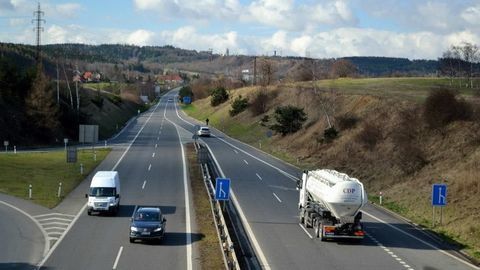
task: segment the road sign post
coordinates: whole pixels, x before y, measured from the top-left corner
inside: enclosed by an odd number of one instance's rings
[[[440,207],[440,224],[442,224],[443,214],[443,207],[445,207],[447,203],[447,185],[445,184],[433,184],[432,187],[432,227],[436,226],[435,225],[435,207]]]
[[[9,141],[4,141],[5,151],[6,153],[8,150]]]
[[[231,179],[225,178],[218,178],[216,179],[215,194],[215,199],[217,200],[221,200],[226,201],[224,200],[229,200],[230,180]]]

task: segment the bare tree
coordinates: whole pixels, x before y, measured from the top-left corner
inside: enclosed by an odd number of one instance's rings
[[[460,47],[460,52],[464,61],[470,66],[466,69],[467,78],[469,79],[470,83],[470,88],[473,88],[473,77],[474,73],[473,70],[474,64],[478,62],[479,58],[479,49],[477,45],[466,42],[461,45],[464,45]]]
[[[349,61],[344,59],[341,59],[334,62],[331,68],[331,72],[333,76],[334,77],[338,77],[343,78],[352,76],[356,74],[357,72],[357,68],[354,64]]]
[[[276,74],[276,69],[273,62],[272,61],[265,58],[260,59],[260,66],[259,64],[260,70],[260,81],[262,86],[267,86],[273,83],[275,72]]]

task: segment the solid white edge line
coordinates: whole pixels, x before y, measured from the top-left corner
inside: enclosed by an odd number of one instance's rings
[[[253,245],[261,265],[263,269],[267,270],[271,269],[265,256],[258,242],[242,209],[236,197],[234,192],[230,185],[230,194],[232,199],[237,207],[238,212],[241,220]],[[213,152],[210,148],[208,144],[206,144],[207,147],[212,155],[212,157],[219,170],[222,177],[223,178],[225,178],[225,175],[218,162]]]
[[[302,224],[298,223],[298,224],[309,237],[309,238],[313,239],[313,237],[306,229]]]
[[[50,248],[50,241],[47,233],[43,228],[39,222],[32,216],[26,212],[19,208],[6,202],[2,201],[0,201],[0,203],[4,204],[4,205],[13,209],[19,212],[27,217],[33,221],[35,225],[39,228],[43,236],[45,241],[43,255],[41,256],[45,257],[47,253]]]
[[[87,206],[86,202],[83,207],[80,210],[75,216],[75,217],[65,231],[61,236],[55,243],[53,247],[49,250],[47,254],[43,259],[37,266],[39,268],[43,267],[44,263],[48,260],[51,255],[61,242],[66,235],[67,235],[69,231],[73,226],[79,218],[80,216],[85,210]],[[141,132],[142,132],[144,128],[151,118],[153,114],[157,109],[160,103],[161,102],[158,102],[154,109],[150,114],[150,115],[132,140],[131,142],[125,150],[122,155],[115,164],[111,170],[115,170],[138,137]]]
[[[185,156],[185,152],[181,137],[177,125],[173,121],[169,120],[166,116],[166,110],[167,106],[165,106],[164,114],[164,118],[168,121],[173,124],[176,130],[179,141],[181,148],[182,159],[183,167],[183,180],[184,186],[185,206],[186,210],[185,214],[186,220],[186,238],[187,260],[187,270],[193,270],[192,257],[192,250],[191,227],[190,207],[189,190],[187,171],[187,166]]]
[[[278,196],[274,193],[273,194],[277,200],[281,203],[282,202]]]
[[[114,262],[112,269],[116,269],[119,260],[123,250],[123,246],[122,245],[119,249],[118,253]]]
[[[480,269],[480,267],[478,267],[464,260],[453,255],[448,252],[433,245],[409,233],[390,224],[385,221],[370,214],[362,210],[363,213],[372,218],[388,226],[393,229],[418,241],[428,246],[433,249],[438,251],[458,261],[463,263],[468,266],[469,266],[475,269]]]

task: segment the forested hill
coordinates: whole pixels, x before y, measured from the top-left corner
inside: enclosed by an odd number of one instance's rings
[[[158,64],[190,63],[203,62],[216,59],[223,56],[204,51],[187,50],[170,46],[138,46],[117,44],[106,45],[65,44],[43,45],[42,48],[46,63],[55,58],[68,59],[67,61],[77,60],[89,63],[104,63],[138,65],[142,66],[132,68],[142,72],[144,67],[143,64],[153,63]],[[406,58],[378,57],[343,57],[357,66],[359,75],[369,77],[405,75],[408,76],[422,76],[435,74],[438,69],[438,60],[410,60]],[[16,54],[20,56],[19,61],[15,63],[20,66],[27,65],[31,63],[30,61],[25,62],[25,57],[31,59],[34,57],[34,46],[25,45],[0,43],[0,56],[4,57],[7,53],[10,58]],[[276,57],[278,61],[293,62],[298,61],[303,58],[295,57]],[[238,61],[245,62],[245,58],[250,58],[253,63],[253,56],[235,57]],[[225,70],[225,68],[235,68],[235,61],[228,61],[229,66],[217,70]],[[330,62],[335,59],[325,59],[325,62]],[[238,67],[242,64],[239,62]]]
[[[369,77],[392,76],[398,75],[419,76],[431,75],[436,73],[438,69],[438,60],[410,60],[406,58],[378,57],[345,57],[345,59],[353,63],[358,69],[360,74]]]

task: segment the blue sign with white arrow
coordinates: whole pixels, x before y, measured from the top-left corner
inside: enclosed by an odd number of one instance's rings
[[[231,179],[225,178],[216,178],[215,195],[215,199],[218,200],[229,200],[230,180]]]
[[[433,184],[432,189],[432,206],[446,206],[447,200],[446,202],[447,192],[447,185],[445,184]]]

